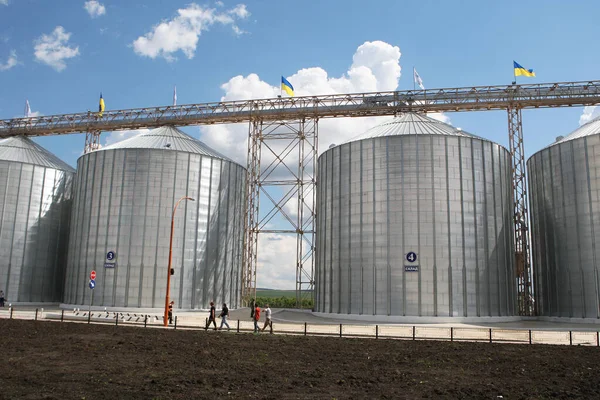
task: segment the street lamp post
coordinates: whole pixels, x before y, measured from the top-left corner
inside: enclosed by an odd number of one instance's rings
[[[174,219],[177,208],[179,204],[182,200],[186,200],[195,201],[192,197],[184,196],[178,200],[174,207],[172,215],[171,224],[171,229],[169,250],[169,254],[167,276],[167,284],[165,301],[164,320],[164,326],[166,327],[168,324],[168,310],[170,298],[170,283],[172,260],[172,248],[174,232]]]

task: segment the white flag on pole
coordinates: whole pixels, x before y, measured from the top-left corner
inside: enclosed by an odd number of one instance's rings
[[[26,100],[25,111],[24,115],[25,115],[26,118],[29,118],[31,114],[31,110],[30,105],[28,101],[29,100]]]
[[[174,87],[173,98],[173,106],[176,106],[177,104],[177,99],[176,86]]]
[[[425,88],[423,84],[423,82],[421,78],[417,72],[415,68],[413,68],[414,74],[414,82],[423,90],[425,90]]]

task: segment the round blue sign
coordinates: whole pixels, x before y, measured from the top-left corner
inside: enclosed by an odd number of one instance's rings
[[[113,251],[109,251],[106,256],[106,259],[109,261],[111,261],[115,259],[115,253]]]
[[[408,252],[406,256],[406,260],[409,262],[416,262],[417,260],[417,254],[414,252]]]
[[[91,280],[90,279],[89,284],[90,289],[94,289],[95,287],[95,280]]]

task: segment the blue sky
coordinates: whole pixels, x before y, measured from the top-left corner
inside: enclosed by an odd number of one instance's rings
[[[512,60],[536,71],[537,79],[518,78],[523,83],[588,80],[599,79],[600,55],[591,44],[597,34],[598,1],[530,1],[517,4],[495,1],[302,1],[211,2],[115,0],[86,1],[0,0],[0,119],[22,116],[26,98],[35,112],[45,115],[96,110],[100,91],[104,94],[107,110],[171,104],[174,84],[177,88],[178,104],[267,96],[277,92],[281,74],[287,77],[301,94],[326,94],[335,91],[375,88],[388,90],[412,88],[412,69],[415,65],[427,88],[504,84],[512,82]],[[523,111],[526,154],[529,155],[578,127],[583,108]],[[453,125],[508,146],[507,119],[505,112],[450,113],[445,116]],[[238,160],[245,152],[244,136],[248,127],[188,128],[184,130]],[[83,150],[84,135],[38,138],[38,142],[73,166]],[[338,143],[378,122],[368,120],[359,123],[339,121],[320,127],[321,150],[331,142]],[[361,83],[352,73],[367,65],[376,81],[371,86]],[[111,143],[130,134],[104,134],[102,144]],[[372,66],[366,58],[372,57],[382,60]],[[396,86],[398,65],[402,73]],[[151,36],[162,22],[161,32]]]

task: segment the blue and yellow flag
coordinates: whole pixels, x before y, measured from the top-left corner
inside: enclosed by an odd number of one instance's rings
[[[288,81],[282,76],[281,79],[281,89],[286,92],[289,96],[293,97],[294,95],[294,89],[291,83]]]
[[[100,96],[99,105],[99,114],[98,112],[99,117],[102,117],[105,110],[105,103],[101,92]]]
[[[536,76],[533,70],[531,69],[526,69],[519,64],[517,62],[513,61],[514,65],[514,75],[517,76],[534,77]]]

